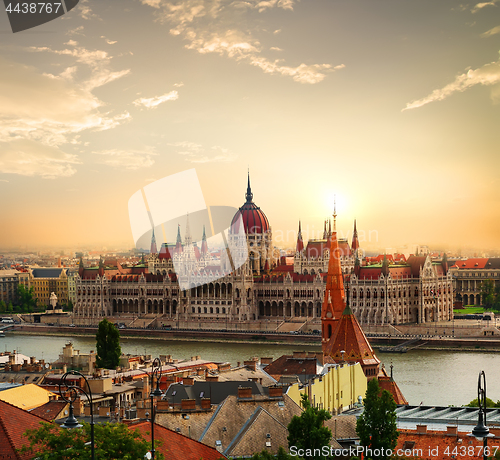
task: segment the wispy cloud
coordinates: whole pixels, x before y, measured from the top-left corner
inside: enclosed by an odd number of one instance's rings
[[[500,26],[497,26],[481,34],[482,39],[483,38],[486,38],[500,33]]]
[[[143,150],[134,150],[112,149],[92,152],[100,157],[96,162],[114,167],[127,169],[130,170],[134,170],[142,168],[146,168],[152,166],[155,162],[153,156],[159,155],[151,148],[147,148]]]
[[[174,90],[161,96],[158,96],[150,98],[140,98],[134,101],[133,100],[133,104],[137,106],[143,106],[147,108],[155,108],[159,105],[165,102],[170,101],[177,100],[179,96],[178,97],[178,92]]]
[[[115,44],[118,42],[115,40],[111,40],[104,36],[101,36],[101,38],[105,40],[107,44],[113,45],[111,44]]]
[[[420,107],[429,103],[442,100],[457,92],[462,92],[478,84],[486,86],[492,85],[500,83],[500,60],[495,62],[489,63],[475,70],[471,69],[467,71],[467,72],[457,76],[453,82],[440,89],[437,89],[427,96],[421,99],[413,101],[407,104],[403,111]]]
[[[15,140],[11,142],[0,142],[0,172],[25,176],[39,176],[46,179],[54,179],[58,177],[70,177],[76,173],[74,165],[82,163],[78,159],[76,155],[68,154],[57,148],[44,145],[35,141],[27,140]]]
[[[59,55],[66,55],[74,57],[76,62],[89,66],[91,70],[91,77],[84,81],[83,86],[90,91],[96,88],[118,79],[130,73],[130,69],[115,71],[110,70],[110,63],[113,57],[105,51],[101,50],[89,50],[83,47],[76,46],[72,49],[66,49],[58,50],[47,47],[34,47],[28,48],[32,51],[39,52],[50,52]]]
[[[270,50],[277,51],[282,51],[284,50],[278,47],[270,47]]]
[[[232,153],[227,149],[220,146],[214,146],[208,149],[204,148],[201,144],[186,141],[168,144],[177,148],[177,153],[186,157],[186,161],[193,163],[225,162],[230,162],[236,160],[237,156],[236,154]]]
[[[201,54],[214,53],[255,66],[270,74],[277,74],[290,77],[295,81],[302,83],[314,84],[323,80],[328,72],[343,68],[343,65],[334,67],[328,63],[316,64],[310,64],[302,63],[293,67],[282,60],[269,59],[265,56],[259,40],[254,37],[254,32],[247,28],[243,31],[238,28],[240,14],[245,14],[245,10],[252,9],[262,12],[269,9],[278,8],[291,11],[295,2],[291,0],[270,0],[266,1],[254,0],[235,1],[231,0],[214,0],[210,2],[203,0],[184,0],[180,1],[162,0],[140,0],[143,4],[153,7],[156,11],[157,20],[169,26],[171,35],[180,35],[187,43],[186,48],[194,50]],[[273,46],[274,51],[281,50]],[[279,29],[273,32],[279,33]]]
[[[484,8],[490,6],[495,6],[498,0],[494,0],[487,2],[477,3],[471,10],[472,13],[475,13]]]
[[[4,182],[8,183],[9,181],[4,179],[0,179],[0,182]]]
[[[101,20],[101,18],[96,14],[94,14],[88,4],[90,0],[81,0],[79,3],[78,10],[81,17],[86,20],[94,20],[96,19]]]

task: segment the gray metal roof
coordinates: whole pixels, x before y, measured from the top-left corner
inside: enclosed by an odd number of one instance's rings
[[[466,427],[461,429],[466,431],[477,424],[478,420],[478,408],[470,407],[456,407],[424,406],[407,406],[401,405],[396,408],[397,422],[399,428],[415,429],[416,425],[427,425],[428,429],[435,430],[446,430],[446,426],[452,426]],[[496,427],[500,427],[500,409],[496,408],[488,408],[486,411],[486,421],[489,428]],[[358,417],[363,412],[363,408],[347,412]]]
[[[33,277],[38,278],[59,278],[63,270],[67,270],[64,268],[37,268],[32,270],[32,273]]]

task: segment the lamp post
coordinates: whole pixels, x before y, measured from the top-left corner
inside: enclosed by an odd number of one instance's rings
[[[77,428],[81,428],[82,426],[74,416],[73,407],[73,403],[77,398],[79,392],[85,395],[90,405],[90,413],[91,419],[90,423],[91,435],[91,456],[92,460],[95,460],[94,424],[92,394],[89,383],[84,375],[79,372],[74,370],[70,370],[63,375],[59,384],[59,393],[64,401],[70,404],[69,411],[69,415],[65,422],[60,426],[63,428],[72,429]],[[83,389],[79,386],[67,381],[68,375],[74,375],[84,379],[88,392]],[[69,393],[69,399],[67,396]]]
[[[154,439],[154,424],[156,412],[154,405],[154,397],[161,397],[163,394],[159,388],[161,376],[162,369],[161,362],[159,358],[155,358],[152,365],[152,370],[150,375],[149,373],[151,393],[150,391],[151,409],[151,443],[152,441],[151,456],[152,460],[154,460],[155,456]],[[156,380],[156,388],[153,390],[154,385]]]
[[[486,415],[486,386],[485,375],[484,371],[479,372],[478,385],[478,404],[479,408],[478,419],[478,423],[471,432],[468,436],[473,436],[479,441],[483,440],[483,460],[487,460],[488,456],[487,441],[488,437],[493,437],[494,435],[490,434],[487,426]]]

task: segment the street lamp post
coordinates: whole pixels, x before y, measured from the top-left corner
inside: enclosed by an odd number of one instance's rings
[[[154,424],[155,420],[156,412],[154,405],[154,397],[161,397],[163,394],[159,388],[160,384],[161,375],[162,369],[161,362],[159,358],[155,358],[152,365],[152,370],[150,376],[150,385],[151,393],[150,391],[151,409],[151,443],[152,441],[151,456],[152,460],[154,460],[155,456],[154,437]],[[156,380],[156,388],[153,390],[154,385]]]
[[[478,385],[478,404],[479,408],[478,419],[478,424],[474,428],[468,436],[473,436],[479,441],[483,440],[483,460],[487,460],[488,456],[487,441],[488,437],[493,437],[494,435],[490,434],[487,426],[486,413],[486,386],[485,375],[484,371],[479,372]]]
[[[90,412],[91,420],[90,424],[91,432],[91,456],[92,460],[95,460],[94,424],[92,394],[89,383],[84,375],[79,372],[74,370],[70,370],[63,375],[59,384],[59,393],[64,401],[70,404],[69,411],[69,415],[65,422],[60,427],[70,429],[77,428],[81,428],[82,426],[74,416],[73,402],[77,399],[79,392],[85,395],[90,405]],[[83,378],[89,391],[87,392],[79,386],[71,383],[66,380],[69,375],[74,375]],[[69,393],[69,399],[67,396]]]

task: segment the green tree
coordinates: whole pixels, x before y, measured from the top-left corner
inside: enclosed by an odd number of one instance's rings
[[[496,408],[500,407],[500,401],[495,402],[489,398],[486,397],[486,407],[489,408]],[[474,398],[469,404],[468,404],[464,407],[479,407],[478,398]]]
[[[492,279],[488,279],[483,281],[480,287],[482,303],[484,307],[488,309],[492,307],[495,303],[496,298],[495,293],[495,285]]]
[[[91,447],[85,444],[90,441],[90,425],[83,422],[83,429],[64,429],[53,423],[42,422],[39,429],[26,431],[25,435],[31,443],[20,450],[24,453],[33,453],[33,459],[48,460],[72,460],[76,458],[84,460],[91,459]],[[133,431],[123,424],[109,424],[94,424],[95,436],[95,457],[101,460],[114,460],[118,459],[129,460],[142,459],[150,449],[150,445],[137,430]],[[164,460],[164,456],[156,449],[155,458]],[[160,445],[160,441],[155,441],[155,448]]]
[[[27,290],[24,285],[20,284],[18,287],[18,303],[21,308],[20,311],[33,312],[37,305],[37,300],[34,296],[34,289],[35,288],[31,287]]]
[[[98,368],[115,369],[118,365],[121,354],[120,339],[120,335],[117,327],[105,318],[99,324],[96,336],[96,351],[97,349],[96,364]]]
[[[312,406],[306,394],[302,394],[301,399],[301,404],[304,410],[300,416],[294,416],[288,426],[288,439],[290,449],[293,445],[298,451],[303,448],[305,453],[309,453],[311,455],[304,455],[303,459],[322,459],[326,457],[319,455],[313,455],[314,449],[321,449],[325,446],[328,446],[332,436],[331,430],[324,426],[324,422],[332,417],[330,413],[323,409],[319,409]]]
[[[378,451],[372,457],[382,460],[387,459],[391,455],[387,455],[388,450],[392,450],[396,447],[398,435],[396,420],[396,404],[391,394],[384,389],[380,396],[380,388],[377,379],[372,379],[368,384],[366,394],[364,401],[364,410],[360,417],[358,418],[356,428],[357,433],[360,438],[360,444],[365,448],[366,458],[370,457],[368,449],[372,452]]]

